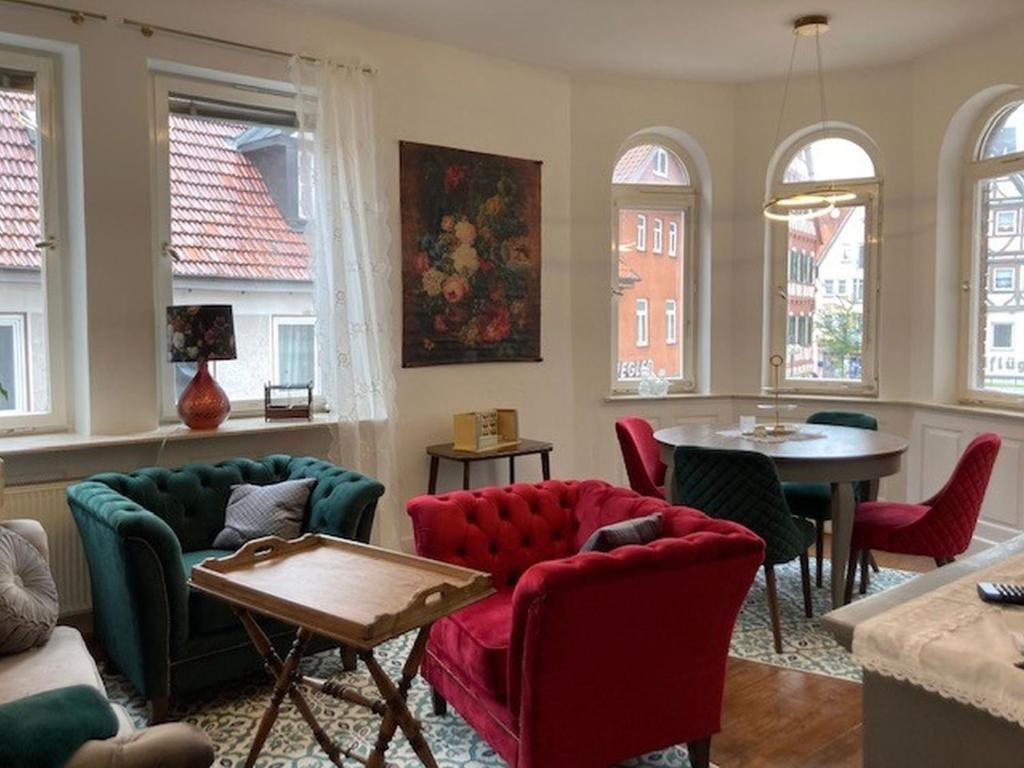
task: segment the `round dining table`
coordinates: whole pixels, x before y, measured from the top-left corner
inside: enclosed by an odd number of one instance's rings
[[[782,482],[821,483],[831,485],[831,590],[833,607],[838,608],[844,604],[845,578],[850,550],[855,508],[853,484],[862,481],[869,482],[869,501],[876,498],[880,478],[895,474],[900,470],[902,458],[908,447],[906,439],[889,433],[848,427],[814,424],[800,425],[800,432],[784,440],[743,436],[736,428],[729,429],[718,425],[693,424],[665,428],[655,432],[654,437],[661,447],[661,458],[667,468],[666,489],[670,501],[674,501],[674,449],[679,446],[684,446],[760,452],[772,459]]]

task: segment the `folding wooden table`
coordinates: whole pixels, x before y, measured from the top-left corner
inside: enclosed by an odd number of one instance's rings
[[[385,766],[385,754],[397,729],[401,729],[424,766],[436,768],[436,761],[405,699],[423,659],[431,623],[494,592],[489,574],[328,536],[308,534],[291,542],[273,536],[249,542],[230,557],[206,560],[192,569],[191,586],[232,604],[275,681],[270,702],[261,720],[245,765],[254,766],[286,696],[291,700],[332,762],[340,767],[344,756],[371,768]],[[382,718],[377,740],[368,757],[334,743],[319,724],[303,694],[303,687],[367,708]],[[298,668],[308,642],[315,633],[329,637],[354,648],[368,670],[382,698],[371,698],[337,680],[323,680],[302,675]],[[374,657],[374,647],[412,630],[419,630],[397,684],[388,677]],[[286,658],[282,660],[252,613],[266,615],[297,626],[295,640]]]

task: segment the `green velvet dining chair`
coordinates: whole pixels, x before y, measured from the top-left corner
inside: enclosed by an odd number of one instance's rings
[[[815,584],[821,588],[823,584],[823,564],[825,523],[831,520],[831,489],[829,484],[821,483],[784,483],[783,488],[787,502],[793,514],[811,520],[815,523],[816,541],[816,569]],[[808,424],[840,426],[877,431],[878,423],[875,417],[865,413],[837,411],[821,411],[813,414],[806,420]],[[867,500],[870,492],[868,482],[864,481],[854,484],[854,495],[856,503]]]
[[[698,509],[711,517],[737,522],[751,530],[766,542],[764,572],[775,652],[782,653],[782,641],[774,566],[799,558],[805,614],[809,618],[813,616],[808,550],[814,540],[815,532],[813,524],[792,514],[788,507],[774,462],[768,457],[758,452],[715,449],[681,446],[674,451],[673,503]]]

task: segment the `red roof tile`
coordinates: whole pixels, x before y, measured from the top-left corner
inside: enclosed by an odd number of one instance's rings
[[[308,281],[310,277],[310,249],[302,234],[293,230],[273,201],[258,168],[234,148],[234,139],[246,130],[243,125],[172,115],[170,164],[172,195],[171,242],[180,259],[172,265],[176,276]],[[41,260],[34,243],[41,239],[36,159],[32,132],[22,115],[33,110],[34,94],[0,89],[0,268],[40,269]]]
[[[35,95],[31,93],[2,89],[0,93],[0,267],[12,269],[39,269],[41,264],[40,252],[34,245],[41,239],[36,158],[33,133],[26,117],[34,112]]]
[[[291,228],[271,197],[259,169],[243,154],[234,148],[234,140],[246,130],[245,126],[178,115],[170,115],[170,169],[172,194],[171,243],[180,258],[173,265],[175,274],[182,276],[306,281],[310,279],[310,251],[304,236]]]

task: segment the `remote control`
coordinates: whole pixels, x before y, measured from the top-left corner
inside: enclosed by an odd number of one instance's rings
[[[1003,603],[1019,605],[1024,605],[1024,585],[1001,583],[979,582],[977,586],[979,595],[984,602]]]

